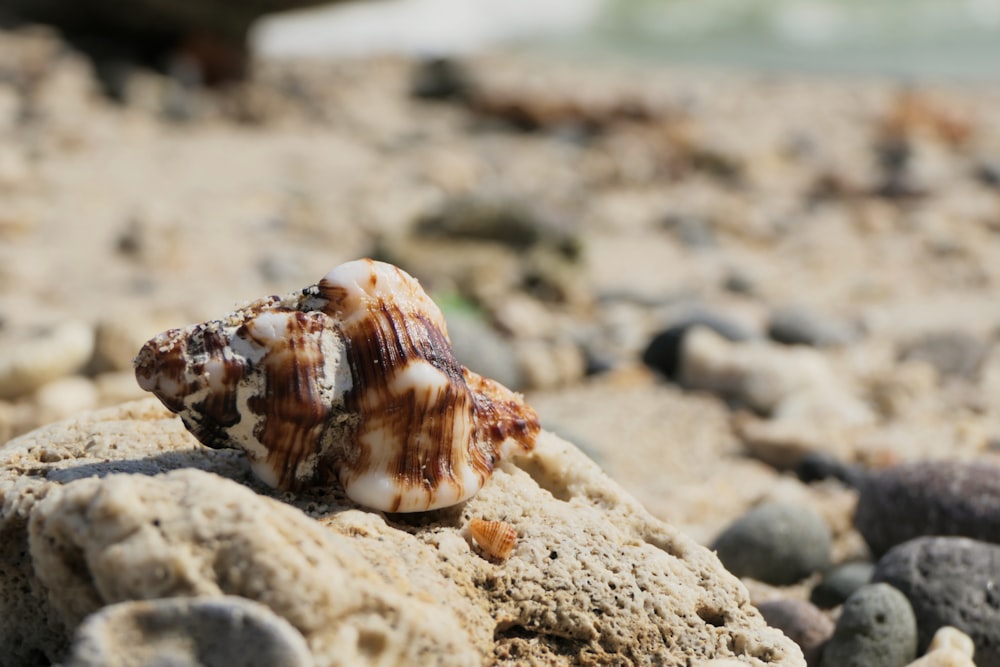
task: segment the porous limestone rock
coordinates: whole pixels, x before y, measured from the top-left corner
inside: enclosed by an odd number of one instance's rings
[[[28,433],[0,448],[0,644],[6,648],[4,667],[15,667],[65,659],[74,649],[71,640],[80,625],[109,605],[154,598],[239,596],[263,605],[302,634],[317,666],[381,664],[501,665],[534,662],[557,665],[632,664],[688,665],[729,657],[748,665],[804,665],[800,650],[780,632],[767,626],[742,587],[708,550],[654,518],[572,445],[544,432],[533,455],[502,464],[481,492],[463,505],[409,516],[364,511],[346,499],[338,486],[293,496],[273,494],[253,478],[240,452],[203,448],[154,398],[87,414]],[[488,559],[473,543],[467,528],[472,519],[502,520],[517,529],[518,542],[507,560]]]

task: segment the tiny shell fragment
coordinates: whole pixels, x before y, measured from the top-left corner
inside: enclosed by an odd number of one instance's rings
[[[502,521],[492,521],[475,518],[469,522],[469,530],[475,542],[488,556],[502,560],[507,560],[517,543],[517,533],[515,528],[509,523]]]
[[[532,451],[540,428],[537,415],[516,393],[463,367],[454,357],[442,313],[413,277],[393,265],[359,259],[334,268],[318,283],[284,298],[270,297],[253,302],[223,319],[165,332],[145,343],[134,363],[140,387],[155,394],[204,445],[236,448],[244,450],[256,475],[268,485],[292,491],[338,479],[348,497],[362,505],[390,512],[422,511],[454,505],[474,495],[491,475],[495,464],[504,457]]]

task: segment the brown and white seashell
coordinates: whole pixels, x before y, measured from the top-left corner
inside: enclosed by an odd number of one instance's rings
[[[470,533],[474,541],[488,556],[502,560],[507,560],[517,543],[517,531],[512,525],[504,521],[491,521],[473,517],[469,524]]]
[[[358,260],[335,267],[317,284],[282,299],[272,297],[257,301],[222,319],[162,333],[145,344],[135,361],[138,383],[180,416],[190,432],[210,447],[236,447],[245,451],[256,475],[270,486],[294,491],[338,477],[348,497],[362,505],[392,512],[422,511],[456,504],[478,492],[502,457],[531,451],[540,428],[536,413],[514,392],[461,366],[453,356],[443,315],[413,277],[394,266],[370,260]]]

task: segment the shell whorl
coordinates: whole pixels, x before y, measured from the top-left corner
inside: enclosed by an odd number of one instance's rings
[[[347,398],[349,409],[360,416],[354,446],[338,470],[347,495],[358,502],[389,511],[438,508],[461,502],[477,492],[490,476],[504,446],[530,452],[539,429],[537,417],[513,392],[464,368],[453,355],[443,315],[413,277],[394,266],[369,260],[361,260],[336,267],[319,282],[319,296],[326,301],[325,312],[340,322],[348,347],[348,357],[355,385]]]
[[[414,278],[394,266],[370,260],[359,260],[336,267],[317,284],[282,299],[271,297],[252,303],[223,319],[165,332],[145,343],[134,363],[140,387],[154,393],[202,443],[214,447],[236,447],[245,451],[257,476],[269,485],[293,491],[338,477],[348,497],[360,504],[392,512],[422,511],[451,505],[467,499],[484,485],[499,458],[532,449],[539,430],[537,415],[518,394],[463,367],[453,355],[443,315]]]

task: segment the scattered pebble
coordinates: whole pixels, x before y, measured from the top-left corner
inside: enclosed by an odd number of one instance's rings
[[[836,607],[842,604],[856,591],[870,582],[875,565],[871,563],[854,562],[840,565],[825,572],[820,580],[810,593],[810,601],[819,608],[826,609]]]
[[[926,654],[919,659],[911,663],[908,667],[976,667],[973,659],[975,647],[971,638],[956,628],[949,626],[944,626],[936,632]]]
[[[803,600],[791,599],[779,599],[759,603],[757,607],[769,625],[779,629],[802,648],[807,664],[811,666],[818,665],[823,646],[834,632],[834,622],[814,605]]]
[[[26,394],[52,380],[75,372],[83,367],[91,357],[94,347],[94,332],[87,323],[75,320],[64,320],[54,323],[29,326],[16,330],[6,327],[0,330],[0,398],[15,398]]]
[[[829,453],[822,451],[805,452],[800,459],[795,469],[796,474],[801,481],[807,484],[828,479],[836,479],[853,488],[857,488],[863,483],[867,476],[866,471],[855,465],[847,464]]]
[[[642,355],[643,362],[649,367],[662,373],[668,378],[675,381],[679,379],[683,341],[687,333],[694,327],[706,327],[728,340],[735,341],[747,340],[753,337],[752,333],[739,324],[720,315],[705,311],[696,313],[674,324],[653,336]]]
[[[904,667],[916,657],[917,629],[913,611],[905,596],[893,587],[886,584],[871,584],[863,587],[850,596],[844,605],[832,636],[824,649],[820,664],[824,667]]]
[[[37,408],[37,419],[43,424],[61,420],[81,412],[97,407],[99,402],[99,392],[93,382],[87,378],[80,376],[70,376],[52,381],[38,389],[35,395],[35,401]]]
[[[186,597],[123,602],[107,606],[86,618],[77,630],[66,667],[125,667],[138,664],[183,667],[227,667],[235,663],[245,667],[268,667],[274,665],[290,667],[310,667],[315,664],[305,639],[291,624],[264,605],[242,597],[227,596],[206,598]]]
[[[875,555],[883,554],[892,547],[917,537],[929,535],[957,535],[993,542],[1000,542],[1000,466],[981,459],[972,461],[926,461],[900,464],[872,474],[862,486],[855,517],[855,525]]]
[[[968,634],[975,644],[976,664],[980,667],[1000,667],[1000,591],[997,584],[1000,579],[1000,546],[961,537],[924,537],[909,541],[892,549],[879,560],[872,580],[888,583],[902,591],[909,599],[916,617],[921,649],[928,646],[939,627],[950,625]]]
[[[823,517],[809,507],[775,502],[758,505],[728,527],[716,539],[712,548],[729,571],[740,577],[748,577],[776,585],[792,584],[828,566],[831,558],[832,538],[830,529]]]
[[[515,351],[511,343],[496,331],[479,315],[456,310],[447,310],[446,315],[448,331],[456,358],[463,364],[485,377],[489,377],[516,391],[526,387],[526,378],[520,369]]]
[[[965,331],[941,331],[924,335],[903,345],[899,357],[903,361],[919,360],[927,362],[935,368],[940,376],[968,378],[974,377],[990,349],[981,339]]]
[[[772,311],[768,325],[768,334],[771,339],[782,344],[795,345],[806,345],[816,347],[826,347],[848,345],[860,337],[860,329],[854,324],[831,317],[802,306],[789,306]]]

